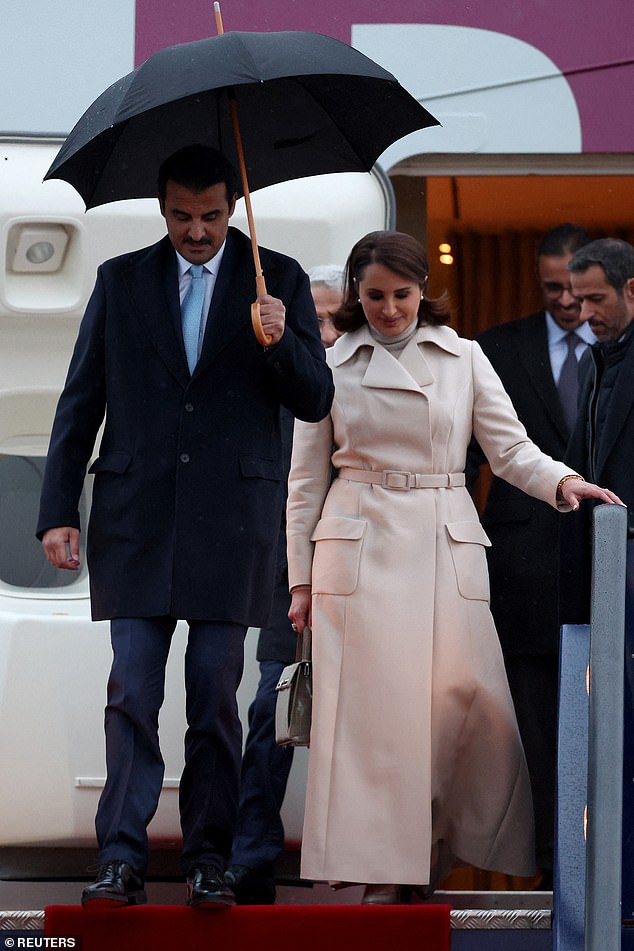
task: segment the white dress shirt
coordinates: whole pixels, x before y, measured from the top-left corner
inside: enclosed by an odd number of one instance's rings
[[[202,316],[199,332],[197,355],[200,356],[201,349],[207,322],[207,318],[219,270],[226,244],[226,238],[215,256],[203,265],[203,279],[205,283],[205,292]],[[179,295],[181,306],[191,282],[190,268],[193,264],[188,261],[178,251],[176,252],[179,276]]]
[[[568,347],[565,339],[569,331],[560,327],[549,312],[545,310],[546,318],[549,354],[552,372],[555,384],[558,385],[559,379],[564,361],[568,353]],[[578,362],[587,346],[596,342],[596,338],[586,321],[574,330],[580,339],[575,348],[576,357]]]

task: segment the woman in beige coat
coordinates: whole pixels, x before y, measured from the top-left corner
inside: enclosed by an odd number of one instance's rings
[[[378,231],[357,242],[347,263],[344,303],[334,318],[338,329],[347,331],[328,353],[336,390],[330,416],[318,424],[296,423],[289,491],[287,532],[292,603],[289,615],[297,630],[307,622],[313,627],[314,703],[301,869],[305,879],[367,883],[364,902],[388,903],[400,901],[406,884],[426,894],[455,861],[522,876],[533,873],[532,807],[529,782],[498,640],[490,612],[485,546],[490,545],[464,483],[465,455],[473,433],[486,454],[495,474],[565,512],[590,495],[611,503],[619,500],[542,453],[528,438],[499,380],[477,343],[462,339],[446,326],[448,311],[446,300],[426,301],[427,264],[423,247],[409,235]]]

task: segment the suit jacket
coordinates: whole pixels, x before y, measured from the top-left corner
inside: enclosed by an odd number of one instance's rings
[[[590,407],[598,376],[597,361],[600,345],[596,344],[587,351],[580,363],[579,411],[576,426],[571,437],[566,456],[570,466],[590,480],[615,492],[628,507],[628,538],[634,538],[634,480],[631,475],[634,464],[634,337],[631,335],[615,381],[609,407],[603,426],[594,433],[590,424]],[[592,502],[586,502],[572,518],[572,532],[566,534],[563,547],[562,586],[566,591],[563,621],[571,623],[588,623],[590,616],[591,550]]]
[[[559,607],[558,602],[560,514],[549,506],[528,496],[502,479],[494,477],[482,519],[493,546],[487,551],[491,584],[491,608],[505,654],[530,653],[557,653],[559,648]],[[543,310],[529,316],[491,328],[477,338],[500,378],[528,435],[545,452],[557,460],[564,459],[568,434],[550,364],[545,314]],[[473,446],[469,454],[468,468],[470,472],[483,458]]]
[[[285,479],[281,442],[280,406],[304,420],[317,421],[328,412],[334,389],[325,361],[307,277],[295,260],[262,248],[261,260],[270,293],[285,302],[287,323],[281,342],[266,351],[257,343],[250,325],[250,307],[256,290],[249,238],[231,227],[211,303],[200,359],[190,378],[182,339],[176,256],[168,237],[152,246],[108,261],[99,268],[96,284],[85,313],[54,422],[43,486],[38,536],[51,526],[79,526],[78,504],[86,470],[105,413],[105,424],[98,457],[89,470],[95,474],[87,541],[93,618],[169,615],[188,619],[225,620],[260,626],[267,622],[270,610]]]

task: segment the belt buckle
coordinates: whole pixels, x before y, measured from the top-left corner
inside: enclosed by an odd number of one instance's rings
[[[414,481],[414,477],[411,472],[399,470],[383,470],[381,484],[382,487],[397,491],[408,491],[413,487]],[[403,484],[393,483],[390,478],[398,480],[404,480]]]

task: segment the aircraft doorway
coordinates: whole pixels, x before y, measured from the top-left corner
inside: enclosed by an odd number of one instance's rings
[[[590,156],[554,157],[540,165],[519,156],[483,157],[476,166],[473,160],[457,164],[455,156],[445,164],[454,166],[451,174],[441,174],[442,164],[438,157],[420,156],[401,163],[389,172],[396,196],[397,228],[415,234],[427,247],[430,266],[430,292],[435,295],[447,288],[456,309],[453,325],[462,336],[473,337],[488,327],[539,310],[541,297],[534,266],[536,243],[547,230],[566,221],[586,227],[594,237],[615,236],[634,243],[634,158],[630,156]]]

